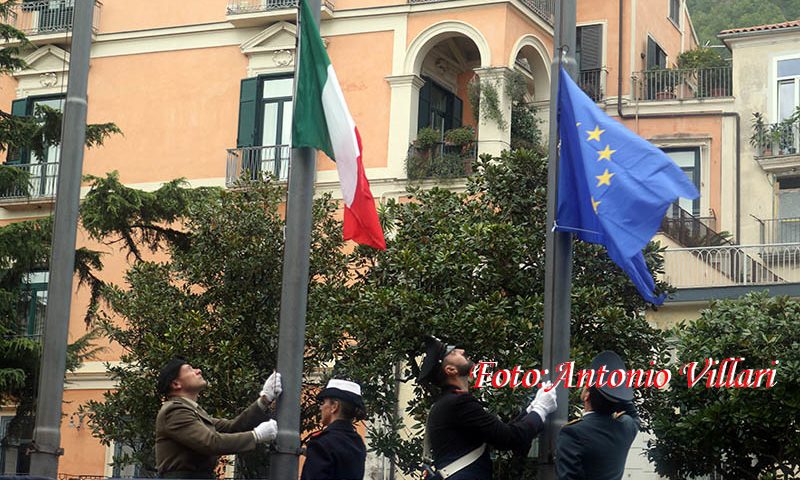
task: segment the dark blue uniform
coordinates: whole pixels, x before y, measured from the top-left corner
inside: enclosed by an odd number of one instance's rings
[[[501,450],[528,450],[533,439],[543,428],[543,422],[537,413],[530,413],[508,424],[501,421],[497,416],[486,411],[482,403],[472,395],[449,385],[442,395],[433,405],[427,420],[427,432],[435,467],[442,468],[475,449],[484,443]],[[450,477],[449,480],[490,480],[492,476],[492,463],[488,447],[479,459]]]
[[[639,429],[639,417],[632,402],[625,405],[625,415],[610,415],[595,413],[587,413],[582,419],[574,421],[564,426],[560,431],[557,442],[556,470],[559,480],[618,480],[622,478],[629,449]]]
[[[300,480],[362,480],[364,476],[366,455],[366,449],[363,441],[351,422],[343,420],[336,420],[328,425],[325,429],[312,436],[306,447],[306,458]]]

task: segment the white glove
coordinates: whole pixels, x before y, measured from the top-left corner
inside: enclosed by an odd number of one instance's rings
[[[277,422],[274,420],[269,420],[261,423],[253,429],[253,433],[256,439],[256,443],[265,443],[273,441],[276,437],[278,432]]]
[[[281,374],[276,372],[273,372],[263,385],[260,395],[266,398],[268,402],[272,402],[282,393]]]
[[[552,383],[546,381],[538,391],[535,397],[526,410],[528,413],[535,412],[539,415],[543,422],[545,421],[547,416],[557,410],[556,389],[551,389],[548,393],[546,390],[551,387]]]

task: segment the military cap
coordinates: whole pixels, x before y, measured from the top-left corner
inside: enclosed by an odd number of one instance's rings
[[[361,388],[359,384],[351,381],[336,379],[330,379],[326,387],[317,396],[318,401],[327,398],[334,398],[346,401],[350,403],[364,411],[365,407],[363,399],[361,395]]]
[[[634,397],[633,389],[624,383],[615,387],[611,387],[608,383],[609,375],[605,375],[606,385],[597,388],[601,395],[609,401],[615,403],[631,402]],[[599,353],[593,360],[590,368],[595,371],[604,366],[606,371],[609,372],[616,370],[626,370],[624,362],[617,353],[609,350]]]
[[[440,369],[443,359],[451,352],[455,349],[455,346],[445,344],[437,338],[432,336],[425,336],[425,357],[420,368],[418,380],[422,383],[434,383],[438,382],[440,374]]]
[[[184,358],[176,357],[168,361],[162,368],[159,373],[157,383],[157,390],[160,395],[165,396],[169,393],[171,384],[178,376],[183,365],[188,363]]]

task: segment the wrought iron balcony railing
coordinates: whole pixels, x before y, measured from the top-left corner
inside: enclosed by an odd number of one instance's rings
[[[791,218],[767,219],[758,219],[760,228],[760,243],[766,244],[800,243],[800,217],[795,217]]]
[[[800,155],[800,118],[794,116],[779,123],[769,124],[756,124],[753,130],[753,134],[751,138],[751,143],[755,149],[756,157],[778,157]]]
[[[227,149],[226,178],[226,186],[230,187],[241,181],[253,181],[262,180],[268,176],[272,176],[279,181],[284,181],[288,180],[289,162],[291,149],[289,145],[248,147],[231,149]]]
[[[664,261],[665,279],[677,288],[713,287],[796,283],[800,282],[800,242],[787,244],[729,245],[667,249],[664,253]]]
[[[0,200],[29,198],[30,199],[38,199],[51,197],[55,197],[59,167],[59,162],[51,162],[49,163],[36,163],[9,165],[6,166],[20,169],[24,171],[27,177],[27,183],[26,188],[21,187],[13,188],[4,191],[0,190]]]
[[[601,69],[593,69],[589,70],[583,70],[579,72],[578,79],[578,84],[585,93],[595,102],[601,102],[604,98],[604,82],[605,70]]]
[[[690,247],[713,246],[731,244],[729,240],[715,231],[716,219],[713,217],[698,217],[693,215],[682,208],[678,204],[673,204],[667,211],[660,228],[660,231],[667,235],[684,247]]]
[[[11,25],[29,36],[43,35],[70,31],[73,25],[73,21],[75,0],[24,0],[12,6],[9,16],[6,20]],[[97,32],[101,2],[95,0],[95,5],[93,21],[93,30]]]
[[[232,15],[254,13],[297,8],[298,4],[298,0],[229,0],[227,8],[227,14]],[[328,0],[322,0],[322,7],[333,11],[333,3]]]
[[[647,101],[656,100],[679,100],[696,99],[732,96],[732,70],[730,66],[722,67],[678,69],[657,69],[638,72],[633,75],[633,91],[637,100]]]
[[[551,26],[554,25],[555,5],[555,0],[521,0],[522,3]],[[435,3],[443,2],[449,0],[407,0],[407,3],[412,4]]]

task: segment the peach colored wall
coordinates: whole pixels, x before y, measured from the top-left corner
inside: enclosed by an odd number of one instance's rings
[[[508,6],[506,18],[506,31],[504,47],[505,51],[502,58],[502,62],[498,59],[493,60],[494,65],[507,64],[512,55],[519,52],[511,52],[519,39],[526,35],[533,35],[539,39],[545,46],[547,50],[547,58],[543,59],[545,64],[550,64],[552,57],[552,35],[533,23],[517,10]]]
[[[396,5],[403,5],[408,2],[405,0],[331,0],[334,5],[334,10],[339,11],[349,9],[355,9]]]
[[[673,67],[681,50],[681,36],[678,27],[668,18],[669,10],[669,0],[641,0],[637,1],[636,24],[637,33],[636,38],[636,57],[638,61],[634,66],[635,71],[646,70],[646,59],[641,59],[640,53],[647,53],[647,39],[649,34],[667,54],[667,67]]]
[[[467,72],[463,72],[458,75],[458,86],[456,94],[463,101],[462,120],[462,124],[471,126],[477,130],[477,126],[473,114],[472,106],[469,101],[468,90],[468,82],[476,75],[472,70]]]
[[[378,32],[328,37],[329,43],[327,50],[334,67],[349,108],[360,134],[364,151],[363,161],[365,168],[383,167],[387,166],[389,111],[391,89],[384,77],[391,75],[393,31]],[[322,160],[317,163],[319,170],[334,170],[336,165],[326,160]],[[365,49],[365,44],[371,47]]]
[[[101,445],[97,439],[93,437],[91,431],[88,427],[88,419],[84,419],[82,427],[78,429],[69,427],[70,415],[76,411],[80,405],[85,404],[89,399],[102,400],[103,390],[65,390],[63,411],[66,416],[62,418],[61,427],[61,443],[65,453],[59,460],[59,473],[75,475],[79,474],[88,475],[104,475],[105,446]],[[77,423],[77,416],[74,421]]]
[[[619,64],[618,58],[619,26],[618,2],[599,2],[591,0],[579,0],[577,7],[577,24],[582,25],[589,25],[603,22],[605,44],[603,46],[605,58],[604,65],[606,69],[606,96],[618,96],[617,92]],[[626,2],[623,12],[623,51],[622,66],[624,78],[629,78],[629,50],[628,46],[630,41],[630,3]],[[626,93],[629,89],[628,82],[623,82],[623,92]]]
[[[109,33],[199,24],[226,21],[227,0],[206,0],[198,1],[176,0],[103,0],[100,15],[99,33]],[[135,8],[131,8],[135,2]]]
[[[422,12],[410,14],[408,18],[407,35],[407,46],[423,31],[435,24],[440,22],[457,20],[473,27],[482,34],[489,46],[492,58],[490,63],[494,66],[506,65],[508,61],[508,55],[503,56],[510,47],[506,47],[505,30],[507,9],[506,5],[487,5],[460,9],[455,8],[439,11]]]
[[[123,130],[124,136],[112,136],[102,148],[89,150],[85,159],[84,172],[99,175],[115,170],[119,171],[123,182],[129,183],[165,181],[180,177],[193,178],[225,177],[225,149],[235,147],[237,129],[240,80],[246,76],[246,58],[236,46],[165,52],[93,59],[90,68],[88,118],[89,123],[113,121]]]
[[[627,120],[623,122],[626,126],[644,138],[654,140],[658,137],[668,136],[672,138],[682,135],[689,137],[711,137],[708,158],[701,158],[701,178],[705,178],[705,171],[707,171],[710,184],[703,187],[703,195],[707,195],[710,208],[719,216],[721,208],[721,146],[722,121],[720,117],[709,116],[704,118],[690,117],[671,119],[639,119],[638,123],[634,120]]]

